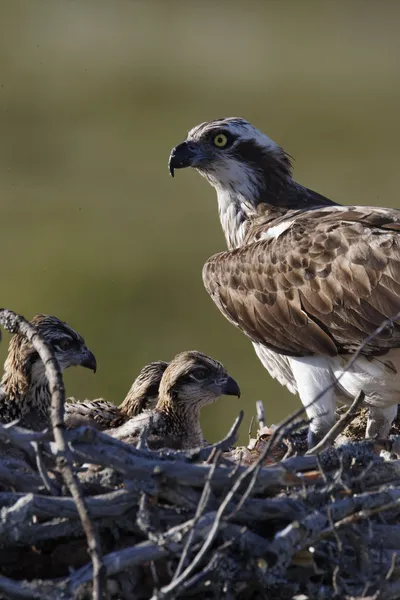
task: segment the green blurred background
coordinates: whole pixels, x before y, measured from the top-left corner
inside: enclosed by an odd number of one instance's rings
[[[242,399],[224,398],[202,412],[205,436],[212,442],[227,431],[241,407],[249,423],[257,398],[264,401],[268,423],[277,422],[299,404],[297,399],[271,379],[258,360],[248,340],[222,317],[202,287],[201,265],[212,254],[226,248],[218,220],[215,192],[195,171],[179,171],[173,181],[167,173],[169,150],[184,138],[186,131],[199,122],[222,116],[244,116],[294,155],[296,180],[341,203],[398,206],[400,71],[400,2],[357,0],[210,1],[172,0],[0,0],[0,148],[1,304],[31,317],[39,311],[57,315],[79,331],[99,359],[96,377],[84,369],[70,370],[66,376],[67,392],[81,399],[102,396],[119,404],[140,368],[150,360],[169,359],[183,349],[199,349],[222,361],[242,387]],[[4,359],[9,338],[5,334],[0,350]],[[243,426],[241,440],[247,440],[247,425]]]

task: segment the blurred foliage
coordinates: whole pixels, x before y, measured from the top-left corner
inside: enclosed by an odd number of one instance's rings
[[[226,431],[242,406],[249,422],[256,399],[264,399],[268,423],[279,421],[299,402],[272,380],[259,363],[249,342],[220,315],[202,287],[201,268],[207,257],[226,248],[217,217],[215,193],[195,172],[181,171],[173,181],[167,174],[169,150],[184,138],[186,130],[203,120],[234,115],[246,117],[296,157],[295,179],[342,203],[397,206],[400,84],[398,66],[400,47],[398,31],[400,4],[389,0],[282,1],[107,0],[0,0],[0,188],[2,304],[30,318],[39,311],[57,315],[82,333],[98,358],[99,370],[95,377],[83,369],[70,370],[66,378],[68,393],[82,399],[102,396],[119,403],[142,365],[154,359],[168,359],[183,349],[200,349],[222,361],[242,386],[242,399],[224,398],[203,413],[204,432],[211,442]],[[4,341],[0,348],[3,360],[7,349]],[[241,440],[248,438],[244,426]]]

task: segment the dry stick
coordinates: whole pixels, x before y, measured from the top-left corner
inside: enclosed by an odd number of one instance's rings
[[[232,516],[238,512],[239,508],[250,493],[255,483],[256,477],[261,467],[261,463],[265,459],[273,444],[287,424],[291,422],[296,416],[291,415],[280,424],[274,431],[264,450],[256,461],[238,477],[233,485],[226,495],[216,514],[213,524],[204,543],[197,554],[192,561],[179,577],[171,581],[168,585],[163,587],[151,600],[155,600],[169,595],[182,585],[201,561],[213,543],[217,534],[225,511],[231,501],[245,479],[253,472],[253,477],[247,489],[238,505],[232,513],[225,518],[229,520]],[[296,412],[302,413],[305,407]]]
[[[57,450],[56,463],[75,502],[86,536],[93,567],[93,600],[100,600],[102,596],[103,580],[103,567],[100,543],[97,531],[92,522],[83,497],[79,482],[72,469],[69,450],[64,435],[65,428],[64,417],[65,390],[60,367],[52,349],[42,338],[37,329],[28,322],[21,316],[7,309],[0,309],[0,324],[8,331],[12,333],[18,333],[27,339],[38,353],[44,365],[51,395],[51,420],[54,438]]]
[[[256,480],[265,460],[275,444],[279,442],[282,437],[288,425],[301,415],[305,409],[301,407],[282,421],[274,430],[265,447],[255,462],[246,469],[237,479],[231,491],[236,492],[244,481],[246,479],[251,475],[252,476],[247,488],[243,494],[239,502],[235,508],[226,518],[230,520],[238,513],[249,496],[254,487]]]
[[[259,401],[256,401],[256,406],[257,418],[259,425],[259,429],[260,429],[266,426],[265,413],[265,411],[263,403],[261,400],[257,400]]]
[[[243,419],[244,415],[243,410],[240,410],[239,414],[225,438],[218,442],[195,451],[193,454],[197,461],[205,460],[211,456],[215,451],[227,451],[236,441],[238,436],[237,435],[238,431]]]
[[[45,487],[50,494],[54,496],[60,496],[60,490],[56,484],[51,480],[49,476],[46,468],[44,464],[42,452],[40,443],[34,441],[30,443],[34,449],[36,457],[36,463],[37,469],[41,477]]]
[[[254,421],[255,418],[254,415],[252,415],[249,427],[248,433],[249,443],[250,443]]]
[[[306,455],[314,454],[318,453],[322,451],[332,443],[337,437],[346,427],[351,421],[353,417],[358,410],[362,403],[365,397],[365,393],[361,391],[355,398],[352,403],[348,410],[332,427],[320,442],[306,452]]]
[[[233,540],[228,540],[221,545],[215,552],[211,559],[208,563],[201,571],[197,573],[191,578],[183,583],[182,587],[182,591],[189,589],[196,584],[209,573],[213,571],[216,565],[220,559],[222,551],[229,547],[233,545]]]
[[[152,560],[157,560],[171,555],[175,555],[182,550],[182,535],[191,528],[193,519],[171,528],[164,535],[164,542],[163,544],[146,541],[107,554],[104,559],[108,575],[113,575],[125,570]],[[68,586],[68,591],[72,594],[84,583],[90,580],[92,568],[89,563],[73,573],[62,582],[63,587]],[[196,541],[203,538],[209,530],[211,524],[214,520],[214,513],[206,513],[195,526],[195,536]]]
[[[194,527],[203,514],[207,506],[211,491],[211,482],[221,454],[221,451],[217,451],[215,455],[213,464],[205,483],[196,511],[193,522],[193,526],[190,530],[175,573],[172,579],[173,580],[177,579],[181,572],[183,567],[189,550],[192,543],[194,532]]]
[[[141,429],[139,435],[138,442],[135,447],[139,450],[149,450],[148,441],[148,436],[149,432],[151,429],[153,421],[153,417],[150,415],[148,423]]]
[[[240,485],[241,484],[237,482],[241,480],[242,475],[236,481],[229,492],[227,493],[216,514],[214,521],[205,541],[197,554],[192,561],[179,577],[171,581],[168,585],[163,587],[159,592],[154,595],[151,600],[155,600],[169,596],[183,585],[183,584],[202,560],[207,552],[211,547],[217,535],[224,513],[226,509]]]

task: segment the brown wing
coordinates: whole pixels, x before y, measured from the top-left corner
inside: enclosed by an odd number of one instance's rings
[[[118,407],[102,399],[96,399],[98,400],[79,402],[67,402],[65,405],[65,423],[68,428],[74,428],[83,425],[88,425],[101,430],[122,425],[128,418],[122,413]]]
[[[208,260],[203,269],[203,278],[206,289],[223,314],[253,340],[283,354],[301,356],[317,354],[330,355],[352,352],[387,318],[392,317],[400,311],[400,210],[335,206],[302,213],[293,218],[291,226],[276,239],[254,242],[232,251],[218,254]],[[381,354],[394,347],[400,347],[400,321],[375,338],[365,349],[365,354]],[[258,224],[253,229],[256,239],[268,231]]]

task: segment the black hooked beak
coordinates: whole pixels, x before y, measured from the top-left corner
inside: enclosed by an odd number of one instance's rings
[[[174,177],[174,169],[184,168],[192,166],[194,160],[197,154],[197,150],[196,146],[187,142],[183,142],[175,147],[171,152],[169,159],[168,166],[171,176]]]
[[[223,388],[222,394],[226,395],[230,395],[237,396],[239,399],[241,394],[240,389],[237,383],[233,378],[229,376]]]
[[[81,366],[89,369],[96,373],[97,367],[97,362],[95,357],[93,353],[88,349],[87,349],[80,364]]]

